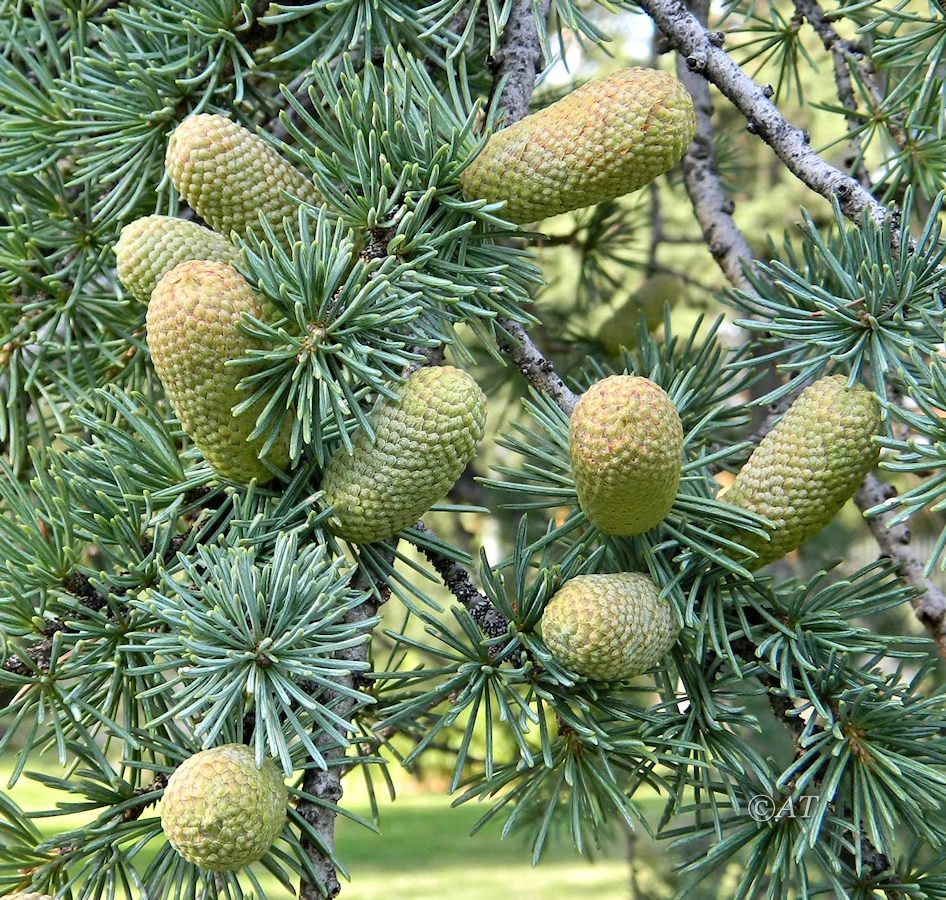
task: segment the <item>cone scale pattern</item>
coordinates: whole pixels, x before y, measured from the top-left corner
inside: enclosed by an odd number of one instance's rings
[[[658,663],[670,650],[679,636],[680,627],[672,606],[666,598],[661,599],[657,588],[648,576],[634,573],[584,575],[572,578],[548,602],[541,621],[542,638],[553,656],[563,666],[588,678],[600,681],[618,681],[641,675]]]
[[[147,311],[147,340],[153,364],[183,428],[210,465],[224,478],[245,484],[255,477],[263,484],[274,476],[257,457],[262,441],[247,442],[259,412],[255,407],[235,418],[230,410],[246,397],[236,386],[251,370],[226,366],[227,362],[247,355],[258,344],[240,328],[244,312],[262,319],[262,302],[232,265],[214,261],[193,261],[181,264],[162,278],[153,292]],[[276,468],[285,468],[289,461],[288,447],[291,421],[266,456]]]
[[[276,226],[285,218],[295,215],[296,205],[285,194],[318,205],[323,200],[311,182],[261,138],[238,124],[221,115],[199,114],[189,117],[180,123],[170,138],[165,163],[170,179],[186,202],[216,231],[228,237],[232,230],[243,236],[251,227],[259,234],[259,214],[264,215],[271,225]]]
[[[288,793],[280,773],[270,760],[265,760],[262,768],[257,768],[253,749],[242,744],[230,744],[198,752],[184,761],[171,775],[161,803],[161,822],[164,833],[175,850],[187,861],[210,871],[231,871],[259,861],[273,845],[283,828],[287,815]]]
[[[666,517],[675,499],[680,481],[682,462],[683,430],[679,415],[669,396],[655,383],[639,376],[619,375],[606,378],[592,385],[581,397],[571,417],[569,436],[569,454],[580,507],[599,530],[607,534],[626,536],[640,534],[655,527]]]
[[[466,200],[506,201],[501,214],[514,223],[530,222],[613,199],[640,188],[675,166],[693,138],[696,121],[691,97],[681,83],[669,73],[638,67],[623,69],[607,77],[584,84],[564,98],[494,134],[480,154],[461,175],[461,189]]]
[[[329,526],[344,539],[360,544],[383,540],[409,526],[446,495],[474,455],[485,430],[486,398],[476,383],[467,373],[449,366],[420,368],[399,387],[399,401],[385,401],[372,413],[371,422],[377,439],[372,444],[366,431],[358,431],[353,441],[353,454],[341,447],[327,463],[322,484],[325,500],[336,508]]]
[[[822,378],[804,390],[773,430],[767,434],[741,470],[730,489],[721,499],[773,521],[769,541],[750,535],[740,535],[738,541],[760,557],[746,564],[749,569],[758,568],[791,552],[826,526],[854,494],[866,475],[877,463],[879,450],[870,440],[882,430],[881,410],[876,396],[860,384],[849,389],[844,375]]]
[[[169,271],[184,262],[195,260],[214,260],[236,265],[239,255],[234,245],[217,233],[194,222],[161,215],[152,215],[136,220],[123,228],[114,249],[117,261],[118,276],[123,286],[138,300],[146,303],[159,280]]]

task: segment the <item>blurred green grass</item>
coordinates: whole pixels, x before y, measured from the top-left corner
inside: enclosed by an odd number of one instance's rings
[[[488,807],[472,803],[451,809],[449,795],[422,789],[408,780],[399,785],[399,796],[393,803],[382,797],[380,835],[347,820],[339,819],[336,844],[341,858],[351,873],[351,883],[343,882],[343,900],[373,900],[381,896],[400,896],[419,899],[448,897],[452,900],[518,900],[529,896],[546,900],[572,900],[583,891],[599,900],[623,900],[631,896],[629,867],[624,839],[617,840],[592,861],[581,857],[562,841],[550,844],[538,868],[531,867],[529,844],[520,836],[500,840],[501,818],[473,836],[469,833]],[[642,897],[668,897],[651,864],[662,854],[640,829],[635,847],[638,888]],[[25,810],[51,809],[62,798],[24,775],[8,793]],[[343,804],[359,815],[371,817],[366,792],[357,781],[349,785]],[[65,816],[35,820],[43,832],[48,834],[81,824],[83,816]],[[264,873],[262,878],[269,900],[288,900],[292,896]],[[655,821],[662,804],[656,796],[637,796],[649,820]],[[0,761],[0,776],[6,786],[12,769],[7,761]],[[41,767],[47,773],[55,767]]]
[[[448,796],[428,793],[403,796],[381,816],[381,835],[370,834],[347,822],[339,826],[338,845],[342,857],[351,870],[353,882],[343,888],[342,897],[366,900],[391,892],[395,895],[423,898],[448,896],[453,900],[486,900],[490,898],[540,897],[544,900],[575,898],[578,891],[587,891],[600,898],[627,898],[628,869],[626,861],[618,856],[616,847],[603,858],[592,863],[555,844],[537,869],[530,866],[528,846],[514,837],[501,842],[494,826],[470,838],[470,831],[485,809],[473,805],[450,809]]]

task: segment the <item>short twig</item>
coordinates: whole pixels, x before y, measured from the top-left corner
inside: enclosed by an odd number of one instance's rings
[[[475,586],[470,575],[465,568],[455,561],[422,545],[420,549],[431,563],[447,588],[467,610],[480,629],[487,638],[499,638],[509,631],[509,622]],[[436,539],[437,534],[420,520],[412,527],[429,538]]]
[[[553,365],[544,355],[528,335],[522,326],[510,320],[500,318],[497,323],[502,330],[498,332],[497,343],[500,349],[515,364],[530,383],[538,390],[548,395],[566,414],[571,415],[579,397],[570,390],[556,372]]]

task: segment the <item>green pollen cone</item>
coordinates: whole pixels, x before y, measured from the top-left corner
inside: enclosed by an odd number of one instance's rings
[[[826,526],[854,494],[867,474],[877,464],[879,449],[871,441],[882,429],[881,409],[876,396],[860,384],[848,389],[846,376],[825,377],[806,388],[754,451],[722,499],[773,521],[769,541],[750,535],[739,535],[739,542],[760,556],[747,564],[748,569],[758,568],[791,552]]]
[[[164,276],[153,291],[147,312],[147,340],[154,366],[185,431],[211,466],[223,477],[244,484],[255,478],[262,484],[274,475],[257,457],[264,440],[249,441],[259,410],[254,408],[234,417],[231,410],[246,397],[236,386],[250,371],[225,365],[228,361],[240,358],[259,346],[240,328],[244,312],[262,319],[265,304],[232,266],[221,262],[206,260],[183,263]],[[266,456],[277,469],[288,467],[291,421],[287,420],[283,431]]]
[[[262,213],[273,227],[295,214],[296,205],[286,194],[311,204],[322,203],[321,195],[306,177],[283,158],[263,139],[222,115],[198,114],[187,118],[174,131],[168,144],[165,163],[170,179],[186,202],[216,231],[229,237],[231,230],[242,236],[251,228],[260,233],[259,217]]]
[[[616,198],[642,187],[677,164],[694,136],[695,116],[691,97],[678,79],[666,72],[636,67],[623,69],[607,77],[586,83],[564,98],[492,135],[480,154],[461,175],[461,190],[467,200],[506,201],[500,215],[515,223],[528,223]]]
[[[447,494],[474,455],[485,431],[486,399],[476,382],[465,372],[450,366],[420,368],[398,387],[398,401],[384,400],[372,413],[371,422],[376,438],[373,443],[363,429],[354,436],[352,455],[340,447],[326,465],[322,485],[325,500],[335,508],[331,526],[340,537],[355,543],[368,543],[389,538],[418,519]]]
[[[283,828],[287,816],[288,792],[281,774],[270,759],[265,760],[261,769],[256,767],[254,750],[242,744],[229,744],[198,752],[181,763],[171,776],[161,802],[161,822],[164,833],[175,850],[187,861],[210,871],[232,871],[259,861],[273,845]]]
[[[164,275],[181,263],[193,260],[215,260],[235,265],[240,257],[237,249],[224,237],[194,222],[162,215],[150,215],[125,225],[114,248],[119,281],[138,301],[147,302],[155,286]]]
[[[608,377],[594,384],[581,396],[572,414],[569,433],[569,454],[580,507],[595,526],[606,534],[632,536],[651,530],[667,516],[677,494],[682,466],[683,430],[679,415],[669,396],[655,383],[638,376],[620,375]]]
[[[658,588],[646,575],[634,573],[584,575],[572,578],[550,599],[543,613],[541,628],[543,640],[555,659],[565,667],[590,679],[601,681],[618,681],[641,675],[658,663],[670,650],[679,636],[680,626],[669,600],[660,598]]]

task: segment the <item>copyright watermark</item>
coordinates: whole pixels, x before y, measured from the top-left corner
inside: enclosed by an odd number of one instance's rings
[[[791,818],[800,818],[804,819],[809,817],[814,803],[819,799],[819,795],[803,795],[799,797],[777,798],[764,794],[757,794],[748,800],[747,811],[752,819],[758,822],[764,822],[776,819]]]

